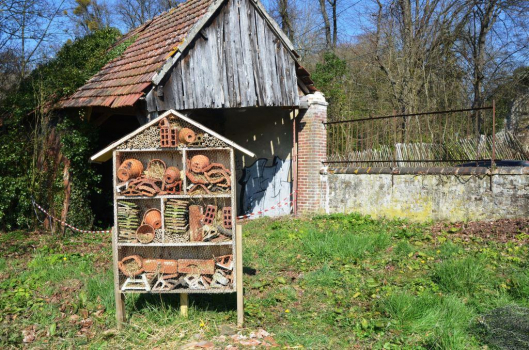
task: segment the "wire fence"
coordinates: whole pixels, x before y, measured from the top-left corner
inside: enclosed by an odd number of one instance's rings
[[[497,132],[500,128],[496,117],[495,102],[492,106],[477,108],[407,114],[344,120],[330,121],[326,123],[328,136],[326,164],[339,164],[360,167],[408,167],[459,166],[474,162],[491,166],[500,160],[523,160],[528,158],[523,146],[512,133],[505,130]]]

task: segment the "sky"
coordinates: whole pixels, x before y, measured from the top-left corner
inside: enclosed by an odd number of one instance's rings
[[[372,12],[372,2],[369,0],[338,0],[338,20],[339,36],[343,41],[352,42],[355,37],[363,32],[365,28],[369,26],[370,12]],[[323,21],[319,8],[319,4],[318,0],[294,0],[296,4],[302,11],[302,17],[301,24],[297,31],[300,34],[309,34],[324,30]],[[64,44],[69,39],[74,39],[76,34],[75,28],[67,18],[54,21],[53,29],[57,34],[57,38],[53,43],[55,46]],[[61,5],[71,15],[75,4],[74,0],[49,0],[56,6]],[[273,8],[273,0],[262,0],[262,2],[267,9]],[[113,7],[120,0],[103,0],[109,7]],[[117,27],[123,32],[128,31],[123,25],[119,25],[119,21],[115,20],[113,26]]]

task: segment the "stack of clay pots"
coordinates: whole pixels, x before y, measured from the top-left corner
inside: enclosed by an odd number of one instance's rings
[[[162,228],[162,219],[160,210],[156,209],[150,209],[145,212],[142,225],[138,228],[136,232],[136,236],[139,242],[145,244],[151,243],[155,237],[155,230]]]

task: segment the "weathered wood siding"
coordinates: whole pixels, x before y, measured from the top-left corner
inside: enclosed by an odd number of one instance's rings
[[[166,110],[170,109],[183,110],[203,108],[231,108],[265,106],[299,106],[299,101],[295,63],[289,52],[274,33],[249,0],[230,0],[196,40],[189,50],[185,52],[170,72],[166,81],[162,81],[163,89],[163,98],[155,90],[147,96],[149,109]]]

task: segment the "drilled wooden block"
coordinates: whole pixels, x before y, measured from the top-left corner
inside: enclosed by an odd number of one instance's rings
[[[190,274],[213,275],[215,271],[215,262],[213,259],[209,260],[193,259],[178,259],[178,273]]]
[[[203,221],[205,225],[212,225],[215,219],[216,214],[217,210],[217,207],[213,205],[208,205],[206,209],[206,213],[205,213]]]

